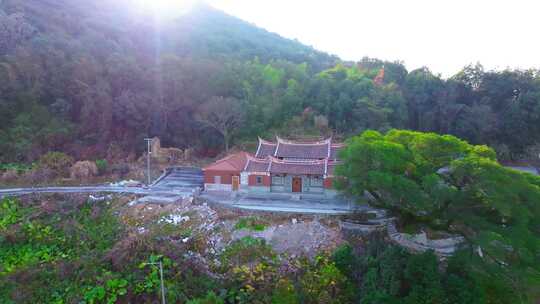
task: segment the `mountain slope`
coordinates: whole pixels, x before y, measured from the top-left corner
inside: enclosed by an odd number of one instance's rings
[[[42,35],[63,36],[70,39],[79,39],[89,33],[103,35],[105,40],[111,40],[121,45],[127,39],[137,39],[133,43],[143,43],[152,46],[159,39],[163,52],[170,52],[180,56],[231,57],[244,60],[250,60],[257,57],[264,62],[281,59],[297,63],[307,62],[317,70],[331,67],[338,61],[337,57],[316,50],[299,42],[281,37],[277,34],[264,30],[203,3],[197,4],[187,13],[172,20],[163,21],[159,28],[155,27],[153,17],[132,7],[129,0],[114,1],[110,0],[71,1],[67,0],[30,0],[26,1],[16,0],[6,0],[0,3],[0,9],[8,14],[19,13]]]
[[[233,56],[239,59],[249,60],[257,57],[264,62],[274,59],[287,60],[296,63],[308,62],[316,71],[331,67],[337,62],[338,58],[316,50],[293,40],[287,39],[241,20],[206,5],[200,4],[193,9],[189,14],[180,18],[170,27],[168,35],[176,40],[176,50],[183,54],[192,54],[196,53],[210,55]],[[178,33],[176,35],[170,32]]]
[[[537,156],[540,145],[540,73],[536,71],[484,71],[481,66],[468,67],[451,79],[445,80],[424,68],[409,72],[401,63],[366,58],[359,62],[339,63],[339,59],[292,40],[286,39],[205,5],[199,5],[182,17],[158,21],[148,14],[129,5],[134,0],[2,0],[0,4],[0,147],[0,162],[31,162],[47,151],[63,151],[79,159],[93,159],[113,156],[122,159],[142,152],[144,137],[159,136],[165,146],[192,147],[204,155],[215,155],[221,151],[226,135],[233,143],[252,140],[258,136],[272,136],[278,133],[284,136],[352,135],[367,129],[385,131],[393,127],[453,134],[477,144],[482,143],[497,146],[501,156],[510,159]],[[241,121],[230,130],[218,129],[202,117],[227,114],[216,106],[216,100],[223,100],[235,106],[225,108]]]

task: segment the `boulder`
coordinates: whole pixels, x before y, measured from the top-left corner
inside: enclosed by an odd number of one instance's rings
[[[98,169],[95,163],[90,161],[78,161],[71,167],[70,172],[70,177],[73,179],[86,179],[92,177],[97,176],[98,173]]]

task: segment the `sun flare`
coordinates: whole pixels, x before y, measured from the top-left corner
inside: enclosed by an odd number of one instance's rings
[[[155,15],[164,16],[176,16],[181,15],[190,10],[196,1],[194,0],[136,0],[139,8],[145,10],[145,11],[154,13]]]

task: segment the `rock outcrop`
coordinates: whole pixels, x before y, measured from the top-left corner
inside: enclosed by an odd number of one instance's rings
[[[77,161],[70,169],[70,177],[73,179],[83,179],[81,180],[87,179],[91,177],[97,176],[98,172],[98,169],[95,163],[90,161]]]

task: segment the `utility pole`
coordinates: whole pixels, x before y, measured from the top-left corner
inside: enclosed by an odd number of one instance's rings
[[[147,186],[149,187],[151,183],[150,162],[151,155],[152,151],[151,150],[151,146],[152,138],[144,138],[144,139],[147,143]]]
[[[165,292],[163,276],[163,267],[161,259],[159,262],[153,262],[143,263],[146,265],[158,265],[159,267],[160,274],[161,288],[162,304],[166,304]]]
[[[163,268],[162,261],[159,261],[160,276],[161,284],[162,303],[162,304],[166,304],[165,293],[164,283],[163,276]]]

